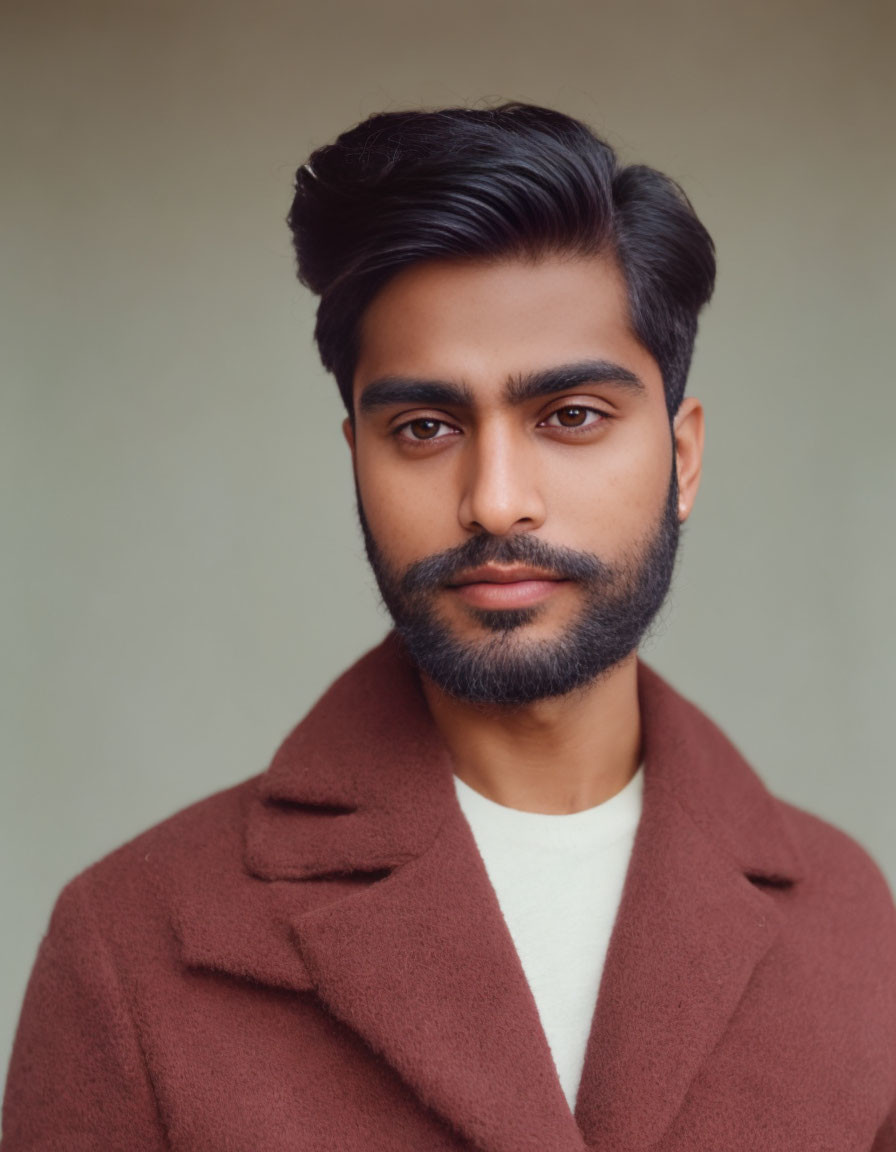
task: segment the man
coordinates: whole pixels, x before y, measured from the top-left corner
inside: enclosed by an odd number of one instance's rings
[[[299,170],[291,220],[302,281],[320,295],[317,343],[341,390],[367,553],[397,630],[342,677],[286,739],[266,773],[174,816],[81,875],[61,895],[29,985],[6,1091],[4,1149],[116,1149],[556,1152],[607,1149],[894,1152],[896,1141],[896,912],[881,876],[859,847],[831,827],[773,798],[715,726],[638,660],[637,650],[669,587],[680,529],[698,494],[703,438],[702,407],[684,392],[699,312],[713,291],[713,244],[679,188],[651,168],[626,167],[580,123],[547,109],[511,104],[493,110],[377,115],[320,150]]]

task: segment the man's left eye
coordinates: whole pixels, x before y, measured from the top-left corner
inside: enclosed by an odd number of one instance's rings
[[[548,426],[568,428],[574,429],[589,426],[603,419],[603,413],[596,409],[579,405],[568,405],[554,411],[543,423]]]

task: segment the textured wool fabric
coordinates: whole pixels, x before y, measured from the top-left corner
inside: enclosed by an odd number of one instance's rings
[[[511,809],[484,797],[455,776],[455,787],[460,807],[470,827],[536,1003],[540,1019],[567,1102],[574,1109],[601,976],[642,808],[644,770],[640,768],[620,792],[593,808],[570,814],[548,814]]]
[[[773,798],[718,729],[645,666],[638,668],[645,758],[644,808],[602,978],[575,1113],[566,1104],[522,969],[453,788],[450,759],[429,715],[415,674],[394,636],[344,674],[284,742],[267,772],[175,815],[86,871],[62,892],[28,984],[4,1101],[3,1152],[258,1152],[586,1152],[894,1152],[896,1145],[896,910],[880,873],[860,848],[832,827]]]

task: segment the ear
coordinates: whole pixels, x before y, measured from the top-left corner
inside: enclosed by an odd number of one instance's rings
[[[355,457],[355,438],[353,425],[350,418],[346,417],[342,424],[342,432],[351,453],[353,462]]]
[[[704,411],[699,401],[693,397],[686,397],[682,402],[673,420],[673,435],[679,496],[678,519],[682,524],[688,517],[695,501],[701,478],[704,437]]]

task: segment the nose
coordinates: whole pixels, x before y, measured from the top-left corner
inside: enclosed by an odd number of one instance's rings
[[[544,522],[546,511],[540,488],[534,446],[518,431],[496,425],[480,428],[470,439],[465,453],[462,491],[459,509],[459,520],[464,530],[499,535],[538,529]]]

